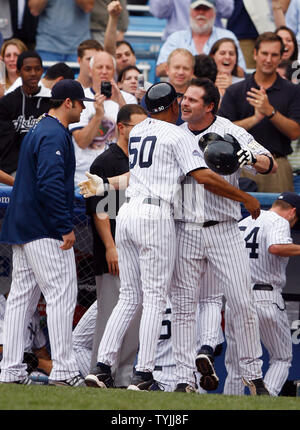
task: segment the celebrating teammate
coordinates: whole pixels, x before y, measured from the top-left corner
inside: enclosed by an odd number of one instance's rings
[[[204,184],[207,189],[224,196],[244,203],[255,219],[260,213],[258,200],[234,187],[218,175],[207,168],[195,142],[182,130],[175,126],[179,111],[176,90],[168,83],[158,83],[149,88],[146,94],[146,104],[151,116],[135,126],[130,133],[129,151],[130,157],[130,175],[129,186],[126,191],[127,201],[120,209],[117,219],[116,241],[118,252],[121,283],[119,300],[109,319],[99,347],[97,369],[85,378],[88,385],[99,387],[113,386],[110,367],[115,363],[122,339],[139,305],[143,301],[143,310],[140,327],[138,359],[129,389],[148,390],[153,383],[153,371],[155,363],[155,351],[160,332],[161,322],[166,303],[166,297],[174,266],[176,242],[173,212],[173,206],[179,183],[185,175],[191,174],[197,182]],[[177,385],[176,391],[183,391],[181,385]]]
[[[196,199],[200,189],[194,178],[189,176],[182,183],[185,195],[185,210],[184,217],[176,222],[177,253],[172,285],[173,327],[173,341],[178,380],[186,384],[186,390],[192,390],[194,386],[195,317],[201,279],[205,270],[213,270],[217,282],[223,289],[224,295],[232,310],[238,354],[242,376],[249,385],[253,386],[257,394],[268,394],[263,385],[261,369],[261,349],[257,318],[254,306],[251,300],[251,291],[249,263],[238,227],[238,221],[241,217],[241,208],[237,202],[212,193],[206,188],[204,194],[204,223],[199,223],[199,204]],[[235,138],[241,149],[238,153],[240,165],[246,164],[248,168],[263,173],[276,171],[276,165],[270,153],[260,145],[243,129],[232,124],[229,120],[216,116],[220,96],[216,86],[208,79],[193,79],[184,96],[182,102],[182,118],[186,121],[181,127],[189,133],[191,140],[199,141],[201,149],[201,137],[209,133],[217,133],[221,141],[226,133],[230,133],[227,139],[231,140]],[[217,380],[213,365],[213,348],[209,345],[203,345],[196,359],[197,368],[203,376],[201,383],[202,389],[215,389]],[[228,183],[238,186],[240,168],[236,172],[226,177]]]
[[[77,295],[77,279],[73,245],[75,240],[72,217],[74,194],[74,181],[75,161],[73,145],[67,128],[70,123],[77,122],[84,107],[83,100],[94,101],[85,98],[81,84],[73,80],[65,79],[54,85],[52,90],[53,108],[40,118],[39,122],[28,132],[22,143],[18,167],[20,172],[16,177],[9,205],[6,211],[1,231],[1,241],[13,245],[13,264],[12,283],[7,302],[4,323],[4,344],[0,378],[1,382],[27,384],[33,383],[27,376],[26,365],[22,363],[24,348],[24,332],[35,310],[42,290],[47,306],[47,319],[53,364],[49,379],[49,385],[82,386],[84,381],[79,372],[72,348],[72,324]]]
[[[283,192],[275,201],[270,210],[261,212],[260,216],[256,221],[248,217],[239,222],[239,226],[244,239],[250,262],[251,279],[255,305],[258,315],[261,340],[269,354],[269,367],[264,378],[264,382],[271,395],[278,396],[287,378],[292,359],[292,342],[289,324],[282,293],[286,278],[286,267],[288,263],[288,257],[300,255],[300,245],[292,243],[290,228],[300,228],[300,196],[292,192]],[[237,348],[235,330],[230,307],[226,305],[225,319],[226,323],[226,335],[227,345],[225,363],[228,374],[224,388],[224,394],[241,395],[245,392],[241,381],[241,373],[237,359]]]

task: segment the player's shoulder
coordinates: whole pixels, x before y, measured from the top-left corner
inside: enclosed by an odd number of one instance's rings
[[[216,117],[215,126],[221,129],[223,129],[224,133],[229,133],[233,135],[234,137],[245,136],[249,136],[249,133],[243,128],[235,124],[227,118],[217,115]]]

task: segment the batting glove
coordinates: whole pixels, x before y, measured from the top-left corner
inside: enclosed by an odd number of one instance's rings
[[[102,178],[96,175],[92,174],[88,172],[85,172],[85,174],[89,179],[85,181],[78,183],[79,191],[81,195],[85,198],[87,198],[93,196],[103,196],[105,191],[107,190],[106,184],[104,182]]]
[[[257,161],[257,160],[253,154],[249,149],[242,149],[237,152],[238,160],[240,167],[242,167],[245,165],[252,165],[256,163]]]

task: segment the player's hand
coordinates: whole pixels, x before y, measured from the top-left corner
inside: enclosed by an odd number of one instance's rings
[[[92,174],[88,172],[85,172],[85,175],[89,178],[87,181],[83,181],[79,183],[78,182],[79,192],[85,198],[86,198],[97,195],[97,196],[101,196],[103,195],[105,191],[104,182],[102,178],[97,175]]]
[[[260,213],[260,202],[254,197],[249,194],[247,194],[247,199],[244,203],[244,205],[246,209],[250,214],[253,219],[255,219],[259,217]]]
[[[71,231],[71,232],[67,234],[62,236],[63,240],[63,244],[59,247],[63,250],[66,250],[71,249],[75,242],[75,236],[74,231]]]
[[[115,276],[119,276],[118,256],[117,251],[115,246],[107,249],[106,250],[106,259],[108,266],[109,273]]]
[[[248,149],[240,149],[237,153],[238,158],[239,156],[238,160],[240,167],[243,167],[245,165],[251,165],[255,164],[257,160],[252,152]]]

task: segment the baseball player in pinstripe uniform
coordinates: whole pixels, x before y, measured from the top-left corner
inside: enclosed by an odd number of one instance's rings
[[[278,396],[287,378],[292,359],[292,345],[291,332],[283,298],[281,293],[286,281],[286,267],[290,256],[300,255],[300,245],[292,243],[290,228],[300,228],[300,196],[292,192],[283,192],[275,201],[269,211],[263,211],[257,220],[252,220],[249,216],[238,223],[244,239],[250,262],[252,289],[259,322],[261,340],[269,354],[269,367],[264,377],[264,382],[271,395]],[[225,363],[228,374],[224,388],[224,394],[240,395],[244,394],[244,388],[241,382],[239,363],[236,359],[237,353],[235,330],[230,307],[226,305],[225,320],[227,346],[225,359]]]
[[[262,353],[260,343],[257,316],[251,298],[251,291],[249,263],[238,227],[238,221],[241,217],[241,208],[237,202],[213,194],[209,190],[205,190],[204,201],[204,219],[199,220],[197,198],[199,202],[199,188],[190,176],[183,183],[185,194],[187,183],[194,184],[192,196],[184,199],[185,212],[181,220],[176,221],[177,253],[172,283],[173,337],[174,352],[178,382],[186,385],[186,390],[194,386],[195,346],[195,312],[199,294],[199,284],[209,262],[219,285],[223,287],[223,293],[232,310],[242,375],[249,385],[254,386],[254,391],[258,394],[268,394],[263,384],[260,357]],[[233,135],[240,144],[239,159],[240,166],[245,164],[253,170],[261,172],[275,171],[276,167],[271,154],[260,145],[243,129],[234,125],[226,119],[216,116],[219,100],[219,94],[217,88],[210,80],[202,78],[193,80],[184,95],[182,102],[182,117],[186,122],[181,127],[189,133],[190,137],[198,142],[200,137],[210,132],[216,133],[223,137],[227,133]],[[209,345],[203,345],[196,358],[196,365],[203,377],[200,382],[203,389],[215,389],[218,381],[213,366],[213,348]],[[236,173],[225,177],[228,182],[238,187],[239,168]]]
[[[155,363],[155,351],[160,332],[160,327],[166,303],[166,297],[174,266],[176,242],[173,212],[173,205],[178,185],[185,175],[191,174],[197,181],[215,192],[238,201],[243,201],[254,216],[259,216],[259,205],[256,199],[232,186],[218,175],[206,168],[202,168],[205,164],[196,144],[184,131],[175,126],[179,111],[176,92],[170,83],[158,83],[149,88],[146,94],[146,104],[151,116],[135,126],[130,133],[129,145],[130,163],[130,175],[129,186],[126,191],[127,201],[120,209],[117,219],[116,244],[118,252],[121,284],[119,300],[108,321],[99,347],[97,369],[84,379],[88,385],[102,388],[114,386],[110,369],[114,363],[123,338],[139,304],[143,301],[143,309],[140,327],[138,359],[129,389],[138,390],[148,390],[153,383],[153,371]]]
[[[79,386],[85,383],[80,375],[72,347],[72,324],[77,295],[77,280],[73,244],[75,240],[72,218],[73,211],[75,159],[73,145],[67,128],[69,124],[78,121],[83,107],[84,93],[80,84],[73,80],[65,79],[54,85],[52,92],[53,106],[26,135],[21,148],[18,170],[10,202],[6,211],[1,233],[1,241],[13,245],[13,264],[12,283],[7,302],[4,323],[4,338],[0,380],[5,383],[14,382],[27,385],[32,381],[27,377],[26,366],[22,363],[24,348],[24,331],[35,310],[42,290],[47,306],[47,320],[53,365],[48,382],[54,385]]]

